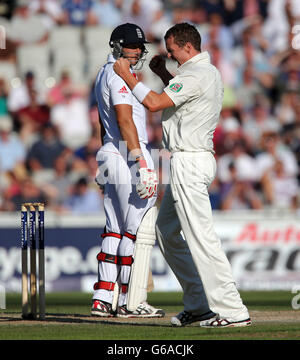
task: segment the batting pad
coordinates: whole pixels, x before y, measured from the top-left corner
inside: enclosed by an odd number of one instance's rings
[[[157,207],[155,206],[149,209],[144,216],[138,229],[136,237],[136,241],[134,251],[134,262],[132,263],[127,299],[127,309],[130,311],[134,311],[140,303],[146,300],[147,296],[147,289],[150,265],[151,252],[156,240],[155,225],[157,217]]]

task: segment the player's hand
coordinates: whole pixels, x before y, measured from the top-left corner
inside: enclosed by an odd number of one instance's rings
[[[138,184],[136,185],[136,189],[138,194],[141,199],[145,199],[153,197],[156,194],[158,181],[156,171],[151,169],[146,168],[142,168],[139,170],[140,176],[140,178]]]
[[[121,77],[128,73],[129,71],[130,73],[130,62],[126,59],[122,57],[121,57],[114,63],[113,68],[116,74],[120,76]]]
[[[136,186],[136,189],[138,194],[141,199],[145,199],[153,197],[156,194],[157,190],[158,181],[156,171],[152,169],[147,168],[145,160],[142,160],[138,162],[138,165],[140,177],[139,180]]]
[[[161,55],[155,55],[151,60],[149,64],[150,69],[156,74],[159,76],[167,71],[166,67],[166,63],[165,58]]]

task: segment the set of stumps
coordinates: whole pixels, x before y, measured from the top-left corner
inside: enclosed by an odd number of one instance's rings
[[[23,203],[21,209],[21,254],[22,268],[22,318],[28,320],[45,320],[45,258],[44,247],[45,239],[44,216],[44,210],[45,208],[43,203]],[[28,270],[28,247],[29,249],[29,253],[30,265]],[[38,268],[37,265],[37,253],[38,255]]]

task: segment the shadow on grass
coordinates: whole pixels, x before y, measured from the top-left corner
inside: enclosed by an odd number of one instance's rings
[[[126,326],[140,326],[173,327],[169,324],[158,323],[157,321],[161,321],[163,318],[147,318],[137,319],[133,318],[127,319],[113,318],[115,317],[107,318],[99,318],[88,315],[78,314],[46,313],[46,319],[42,320],[36,319],[28,319],[24,320],[20,315],[13,313],[8,313],[0,317],[0,324],[4,322],[10,322],[22,324],[42,325],[51,323],[78,324],[90,324]]]

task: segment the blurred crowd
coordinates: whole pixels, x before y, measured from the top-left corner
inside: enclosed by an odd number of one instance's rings
[[[0,211],[18,211],[22,202],[45,202],[48,209],[61,213],[86,214],[103,211],[103,195],[94,180],[97,169],[96,153],[101,145],[98,115],[93,89],[93,80],[83,83],[75,82],[67,68],[62,71],[59,78],[43,83],[37,78],[34,68],[23,73],[19,70],[17,52],[21,46],[47,43],[53,29],[70,25],[75,28],[98,27],[112,28],[124,22],[136,23],[142,27],[157,52],[165,53],[163,38],[165,31],[175,23],[190,22],[198,28],[202,38],[202,51],[209,51],[212,63],[220,70],[224,84],[224,101],[219,124],[215,133],[214,140],[218,169],[217,176],[209,189],[213,210],[263,209],[268,208],[300,210],[299,167],[300,159],[300,0],[94,0],[0,0],[0,23],[9,23],[9,32],[5,33],[5,26],[0,29],[0,45],[6,44],[0,48],[0,69],[3,62],[15,65],[18,77],[9,80],[2,74],[0,78]],[[162,137],[160,114],[148,114],[149,146],[153,149],[162,149],[161,141]],[[167,169],[161,167],[158,205],[163,195]],[[146,80],[149,75],[145,68],[138,76]],[[164,153],[164,160],[168,161],[168,154]]]

